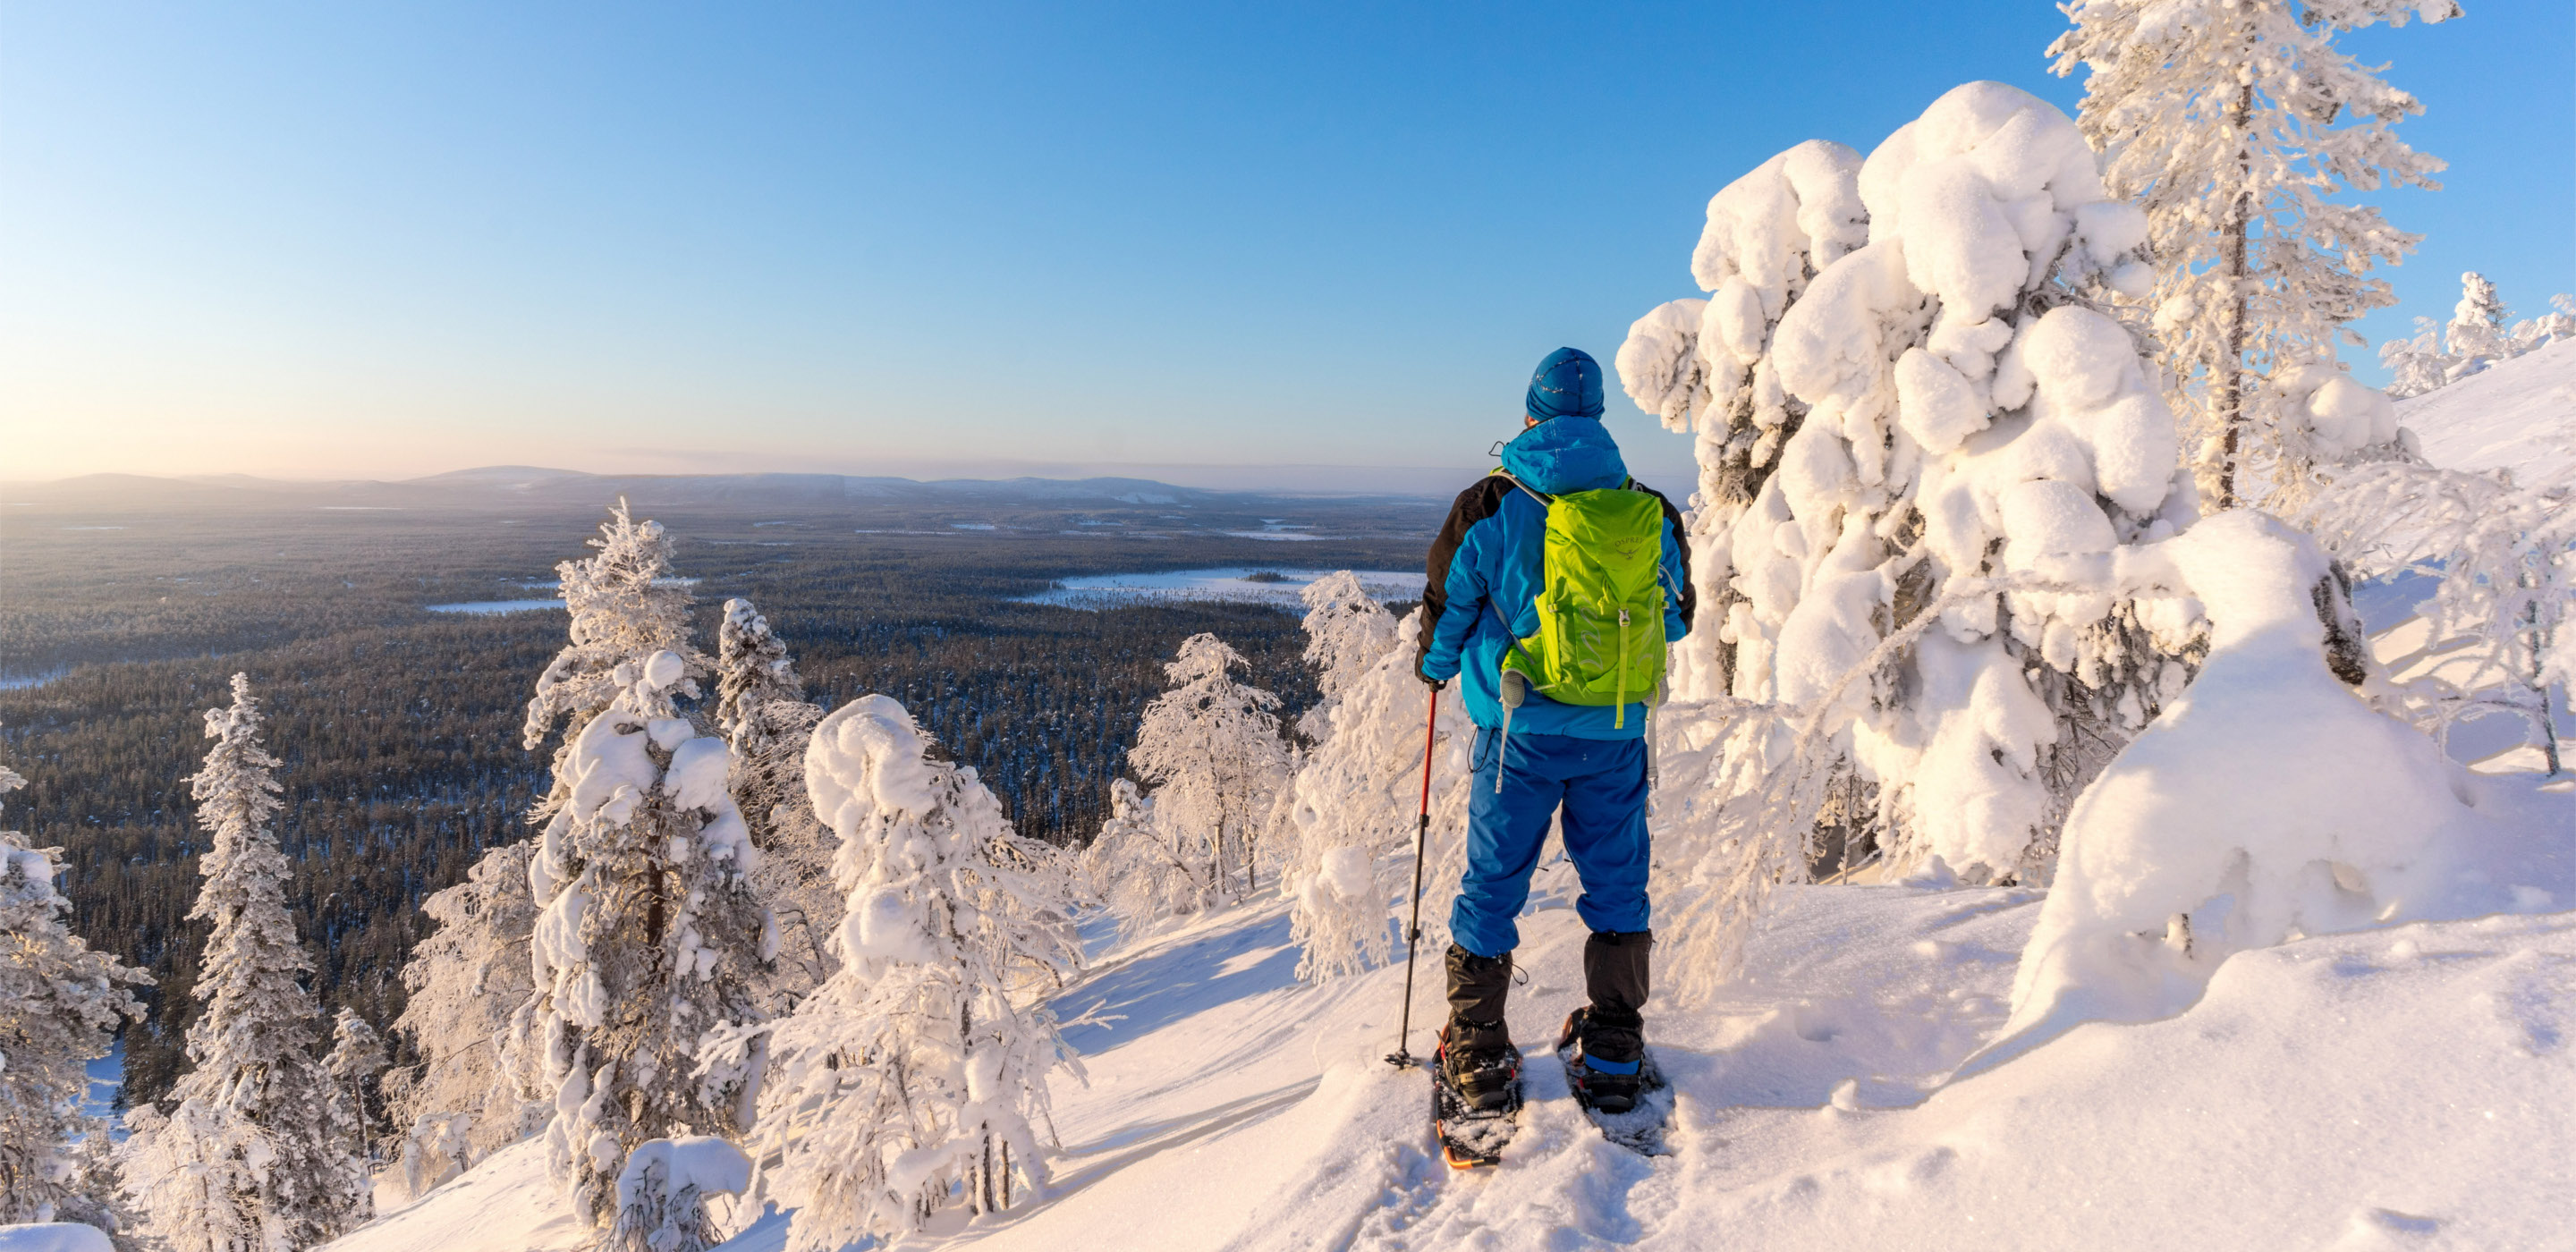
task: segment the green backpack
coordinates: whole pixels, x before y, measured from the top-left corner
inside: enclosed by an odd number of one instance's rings
[[[1665,517],[1660,499],[1632,485],[1546,496],[1513,479],[1514,485],[1546,505],[1542,589],[1536,600],[1538,633],[1516,641],[1502,661],[1507,704],[1518,704],[1509,674],[1522,674],[1528,687],[1564,704],[1619,707],[1614,723],[1623,728],[1626,704],[1655,697],[1666,668],[1664,614],[1667,601],[1660,565]]]

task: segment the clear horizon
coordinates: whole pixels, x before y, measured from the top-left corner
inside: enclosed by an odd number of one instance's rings
[[[1513,427],[1529,367],[1562,343],[1609,361],[1630,320],[1694,288],[1686,266],[1708,196],[1779,149],[1819,135],[1867,149],[1953,84],[1993,77],[2073,109],[2082,81],[2052,77],[2041,51],[2064,25],[2048,4],[1941,11],[1853,0],[1787,9],[1650,3],[1583,15],[1534,5],[1213,12],[1189,6],[696,9],[591,5],[203,10],[49,6],[0,2],[0,396],[13,433],[5,476],[23,482],[99,472],[395,479],[502,463],[630,473],[820,471],[869,474],[929,463],[1216,467],[1469,467]],[[2449,164],[2444,190],[2364,196],[2425,242],[2391,277],[2401,302],[2357,324],[2374,348],[2344,354],[2372,382],[2376,343],[2450,311],[2462,269],[2486,272],[2522,316],[2576,285],[2576,116],[2576,10],[2531,1],[2473,4],[2463,20],[2352,35],[2345,46],[2428,106],[2398,133]],[[1642,478],[1687,474],[1689,440],[1660,430],[1613,389],[1609,422]]]

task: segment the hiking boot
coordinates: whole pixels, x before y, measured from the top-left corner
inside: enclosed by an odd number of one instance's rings
[[[1597,1112],[1616,1115],[1633,1110],[1643,1083],[1644,1048],[1641,1016],[1588,1005],[1569,1016],[1558,1046],[1561,1053],[1571,1047],[1568,1074],[1580,1101]]]
[[[1514,1103],[1520,1076],[1520,1052],[1511,1044],[1506,1025],[1499,1021],[1486,1022],[1455,1018],[1442,1032],[1438,1061],[1443,1081],[1455,1091],[1464,1105],[1479,1112],[1508,1111]]]

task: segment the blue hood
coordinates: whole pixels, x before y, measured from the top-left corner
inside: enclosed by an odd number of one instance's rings
[[[1601,421],[1559,418],[1529,428],[1505,446],[1501,459],[1503,468],[1528,487],[1547,495],[1620,487],[1629,478],[1617,446]]]

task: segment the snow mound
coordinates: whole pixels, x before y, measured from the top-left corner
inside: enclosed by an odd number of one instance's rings
[[[384,1215],[360,1229],[324,1247],[331,1252],[573,1252],[593,1244],[598,1233],[574,1215],[561,1186],[548,1180],[542,1140],[528,1140],[494,1153],[463,1174],[433,1190],[408,1207]]]
[[[2519,483],[2536,483],[2576,469],[2576,340],[2565,340],[2496,364],[2461,381],[2397,403],[2399,423],[2415,431],[2426,458],[2438,467],[2462,470],[2511,469]]]

